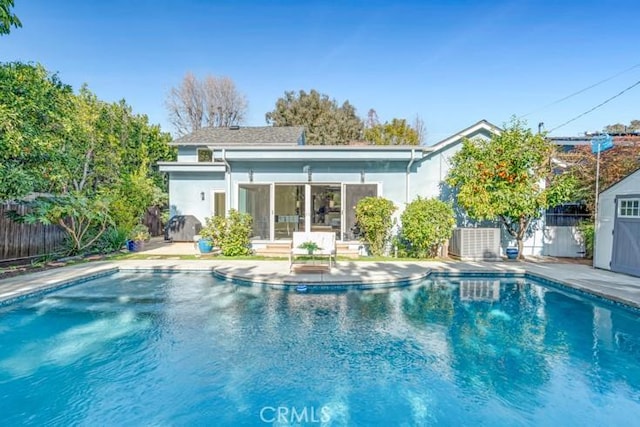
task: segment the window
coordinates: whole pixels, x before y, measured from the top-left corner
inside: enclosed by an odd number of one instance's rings
[[[620,199],[618,206],[618,217],[629,217],[640,218],[640,199]]]
[[[198,162],[212,162],[213,160],[213,154],[212,150],[206,149],[197,149],[197,156]]]
[[[219,192],[217,191],[213,193],[213,215],[220,217],[225,217],[226,211],[226,194],[223,192]]]

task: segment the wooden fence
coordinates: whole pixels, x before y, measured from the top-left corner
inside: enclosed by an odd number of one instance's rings
[[[59,227],[54,225],[30,224],[23,224],[15,222],[6,216],[6,212],[14,210],[21,214],[26,213],[26,209],[23,205],[8,203],[0,203],[0,261],[8,261],[26,259],[57,252],[60,248],[64,240],[65,234]]]
[[[142,223],[148,227],[151,236],[160,236],[164,234],[164,230],[161,219],[161,211],[159,207],[153,206],[148,208],[144,215]]]

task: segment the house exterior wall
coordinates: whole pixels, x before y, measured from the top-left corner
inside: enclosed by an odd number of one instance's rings
[[[227,208],[238,208],[237,189],[240,184],[297,183],[301,184],[346,183],[361,183],[361,171],[364,171],[364,183],[379,185],[382,196],[393,201],[399,209],[403,209],[406,196],[406,170],[407,162],[375,161],[353,161],[335,162],[259,162],[231,161],[230,187],[227,187],[226,173],[206,173],[174,172],[170,174],[169,187],[171,215],[195,215],[203,224],[205,218],[212,215],[211,192],[215,190],[227,192]],[[311,168],[311,182],[305,169],[307,165]],[[205,201],[201,200],[201,192],[205,192]]]
[[[204,218],[210,216],[214,205],[211,199],[211,192],[214,190],[226,190],[224,174],[216,172],[212,173],[171,172],[169,179],[170,216],[179,215],[192,215],[199,219],[204,226]],[[204,193],[204,200],[202,200],[201,193]]]
[[[178,148],[177,162],[197,162],[197,148],[199,147],[193,146],[182,146]]]
[[[405,178],[406,162],[373,162],[363,161],[321,162],[245,162],[233,161],[231,165],[231,185],[230,206],[237,209],[237,187],[241,184],[250,184],[250,170],[254,171],[252,184],[269,183],[329,184],[346,183],[361,183],[361,171],[364,171],[365,177],[364,183],[373,184],[379,184],[383,197],[389,198],[398,206],[403,206],[405,195]],[[311,182],[305,169],[308,165],[311,170]]]
[[[258,146],[228,149],[214,148],[213,155],[216,162],[222,162],[226,159],[230,166],[230,172],[209,172],[205,173],[171,172],[169,190],[170,194],[171,214],[192,214],[202,221],[212,214],[211,192],[215,190],[226,191],[227,208],[238,208],[238,188],[240,184],[281,183],[315,184],[328,183],[361,183],[364,171],[364,183],[379,185],[380,195],[391,200],[398,208],[396,218],[400,216],[406,204],[419,196],[426,198],[435,197],[445,200],[453,200],[444,181],[450,168],[450,158],[461,149],[462,135],[457,135],[436,146],[432,152],[423,152],[424,147],[417,147],[411,155],[411,149],[381,151],[379,147],[368,150],[344,150],[344,147],[334,149],[307,150],[296,147],[263,150]],[[545,244],[541,222],[535,232],[525,242],[525,255],[540,255]],[[178,163],[197,162],[197,146],[178,146]],[[469,138],[490,138],[492,134],[488,128],[479,128],[468,134]],[[503,247],[515,245],[515,241],[503,232]],[[460,226],[468,225],[469,220],[459,215],[458,220]],[[307,171],[307,166],[311,168],[311,182]],[[202,191],[205,195],[205,200],[200,200]]]
[[[611,268],[610,264],[612,260],[614,224],[616,213],[615,200],[617,196],[626,195],[634,195],[640,193],[640,171],[636,171],[623,180],[601,193],[598,200],[598,209],[596,221],[594,252],[594,267],[610,270]]]

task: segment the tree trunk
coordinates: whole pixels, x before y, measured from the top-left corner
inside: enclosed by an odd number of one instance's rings
[[[523,249],[523,240],[527,230],[529,222],[526,218],[522,217],[519,220],[519,229],[516,238],[518,250],[518,259],[524,260]]]
[[[518,259],[522,260],[524,259],[523,252],[523,240],[520,236],[517,240],[518,254]]]

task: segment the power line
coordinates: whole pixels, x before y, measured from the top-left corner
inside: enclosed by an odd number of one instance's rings
[[[578,91],[566,96],[551,103],[520,116],[519,118],[523,118],[540,111],[555,105],[573,97],[582,93],[588,90],[613,79],[623,74],[636,68],[640,67],[640,62],[628,68],[602,80]]]
[[[640,85],[640,80],[632,85],[626,88],[617,94],[611,97],[599,104],[585,112],[573,118],[550,130],[549,132],[552,132],[570,123],[599,108],[628,91],[637,86]]]

